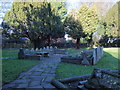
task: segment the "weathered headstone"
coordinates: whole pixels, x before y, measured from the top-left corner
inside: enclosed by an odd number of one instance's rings
[[[42,51],[42,48],[40,48],[40,51]]]
[[[87,54],[84,50],[84,52],[82,52],[82,55],[83,59],[81,63],[84,65],[89,65],[89,62],[87,58]]]
[[[49,49],[49,46],[47,46],[46,49]]]
[[[23,48],[20,48],[18,54],[18,59],[24,59],[25,55]]]
[[[57,49],[57,46],[55,46],[55,49]]]
[[[51,47],[50,45],[50,49],[53,49],[52,45]]]
[[[30,50],[29,52],[29,49],[25,49],[24,53],[27,54],[29,54]]]
[[[38,48],[36,48],[36,51],[38,51]]]
[[[83,57],[82,64],[85,65],[89,65],[89,62],[86,57]]]
[[[32,47],[31,49],[32,53],[34,50]]]
[[[47,48],[43,47],[44,50]]]

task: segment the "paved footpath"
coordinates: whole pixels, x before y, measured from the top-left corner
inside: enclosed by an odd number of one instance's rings
[[[14,81],[10,83],[3,86],[3,88],[44,88],[42,89],[47,88],[55,88],[54,86],[50,84],[51,80],[54,79],[56,74],[55,75],[56,69],[60,61],[60,59],[61,55],[52,55],[49,57],[43,58],[41,59],[41,63],[33,67],[33,68],[26,72],[21,73],[17,80]]]

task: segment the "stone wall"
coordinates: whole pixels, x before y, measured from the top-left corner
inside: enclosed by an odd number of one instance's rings
[[[99,48],[95,48],[90,50],[84,50],[80,52],[80,55],[69,56],[65,56],[61,57],[61,62],[64,62],[76,64],[89,65],[93,65],[97,64],[98,61],[102,58],[103,54],[103,47],[97,47]]]
[[[36,60],[40,60],[41,55],[37,55],[36,52],[37,51],[32,50],[25,49],[27,50],[25,50],[21,48],[20,49],[18,53],[18,59],[25,59]]]
[[[99,48],[94,48],[93,53],[93,65],[94,65],[102,58],[103,54],[103,47],[97,47]]]
[[[70,89],[70,90],[75,88],[76,90],[76,88],[82,90],[97,89],[97,88],[103,90],[109,88],[110,90],[110,88],[114,90],[119,90],[120,88],[120,70],[116,70],[104,69],[94,69],[92,73],[92,74],[85,75],[81,76],[76,76],[62,79],[58,80],[53,80],[51,83],[57,88],[61,88],[61,89],[63,88]]]
[[[49,57],[49,55],[54,54],[67,54],[67,50],[63,49],[59,49],[56,47],[53,48],[52,46],[49,47],[48,45],[47,47],[41,48],[40,49],[36,48],[35,51],[32,47],[32,49],[26,49],[20,48],[19,52],[18,53],[18,58],[21,59],[27,59],[36,60],[40,60],[40,57],[43,57],[41,56],[45,57]]]

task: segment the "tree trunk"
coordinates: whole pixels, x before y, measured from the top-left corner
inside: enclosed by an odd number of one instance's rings
[[[76,49],[79,49],[80,47],[80,38],[77,38],[76,45]]]
[[[51,37],[49,35],[48,38],[47,46],[50,46],[51,44]]]
[[[37,47],[37,45],[36,40],[33,41],[34,49],[34,51]]]

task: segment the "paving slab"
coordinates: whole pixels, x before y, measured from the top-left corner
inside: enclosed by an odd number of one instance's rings
[[[42,84],[43,88],[55,88],[55,86],[54,86],[49,83],[44,83],[46,84]]]
[[[27,88],[28,86],[28,84],[20,84],[15,88]]]
[[[45,80],[45,82],[50,83],[52,79],[54,79],[53,75],[52,77],[47,77]]]
[[[11,83],[9,84],[7,84],[2,87],[3,88],[11,88],[17,86],[15,84]]]
[[[32,81],[29,83],[29,87],[35,86],[39,86],[40,85],[40,81]]]
[[[32,76],[29,78],[33,81],[42,81],[42,79],[46,78],[46,76]]]
[[[43,88],[43,87],[39,85],[39,86],[28,87],[31,88],[40,88],[38,89],[42,90],[40,89],[45,90],[41,88]]]
[[[30,75],[35,76],[39,76],[44,72],[34,72]]]

